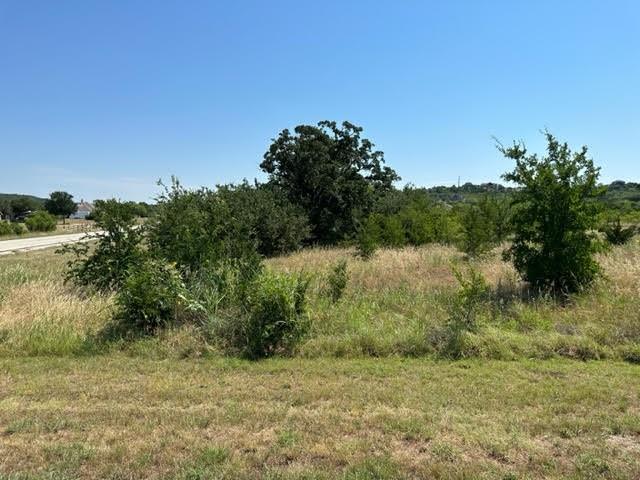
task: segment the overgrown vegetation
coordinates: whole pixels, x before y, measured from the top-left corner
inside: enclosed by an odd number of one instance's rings
[[[27,227],[30,231],[37,232],[46,232],[55,230],[56,226],[56,218],[52,215],[44,211],[37,211],[31,215],[26,218],[25,223]]]
[[[101,233],[96,234],[91,238],[96,240],[95,245],[86,242],[67,245],[60,249],[60,253],[70,253],[71,257],[68,263],[66,278],[77,285],[85,287],[91,287],[104,292],[112,291],[120,287],[134,270],[140,267],[145,260],[146,253],[143,249],[142,244],[144,237],[144,228],[137,224],[133,209],[128,205],[115,200],[109,200],[101,203],[94,213],[96,220],[96,225]]]
[[[45,321],[23,338],[20,328],[6,327],[0,344],[15,353],[18,345],[30,345],[29,352],[72,352],[147,348],[162,351],[170,344],[184,355],[225,354],[257,359],[277,355],[324,356],[419,356],[513,358],[613,358],[638,361],[640,333],[632,318],[639,307],[635,293],[637,272],[616,270],[621,255],[637,257],[637,243],[619,241],[629,229],[620,223],[612,225],[608,237],[621,245],[596,251],[597,169],[583,150],[575,154],[549,134],[547,156],[529,155],[520,143],[501,151],[516,162],[516,169],[504,177],[520,186],[516,189],[477,193],[475,199],[451,204],[429,197],[422,188],[392,189],[389,183],[394,173],[382,166],[382,158],[354,125],[322,124],[315,130],[302,129],[293,137],[283,134],[272,153],[274,173],[268,184],[221,185],[214,188],[186,189],[175,179],[159,195],[153,216],[141,224],[135,203],[112,200],[96,202],[95,218],[101,232],[88,241],[61,249],[68,264],[66,288],[80,303],[96,298],[110,305],[100,324],[69,338],[36,348],[48,327]],[[349,208],[350,227],[337,216],[322,227],[311,216],[306,201],[295,200],[288,175],[302,164],[328,162],[327,173],[334,183],[343,182],[337,172],[348,172],[352,182],[340,184],[342,197],[353,189],[354,199],[368,189],[362,208]],[[330,250],[301,249],[307,242],[336,243]],[[504,243],[514,267],[497,259]],[[11,289],[20,289],[22,270],[15,282],[6,280]],[[329,186],[323,183],[309,186],[321,193]],[[288,166],[285,154],[301,157]],[[56,338],[66,338],[67,330],[60,327]],[[315,144],[308,136],[312,133],[323,140]],[[370,163],[361,171],[356,168],[360,161]],[[603,262],[606,276],[597,276]]]

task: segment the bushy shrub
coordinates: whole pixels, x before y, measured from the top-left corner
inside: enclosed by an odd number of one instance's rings
[[[455,215],[442,206],[425,201],[414,200],[407,205],[399,207],[396,212],[379,212],[371,214],[363,221],[356,239],[364,238],[375,244],[395,248],[407,245],[417,246],[429,243],[437,243],[448,244],[454,242],[457,236],[458,225]]]
[[[461,358],[465,349],[465,340],[470,333],[477,333],[479,326],[477,317],[480,310],[487,299],[489,288],[482,274],[473,267],[469,267],[466,273],[454,269],[454,274],[459,284],[459,289],[451,301],[449,309],[449,317],[445,327],[444,336],[441,340],[441,344],[436,346],[444,356],[454,358]]]
[[[617,220],[607,222],[599,231],[603,232],[608,243],[612,245],[622,245],[628,243],[636,233],[637,230],[635,226],[622,227],[620,218],[615,219]]]
[[[28,216],[25,221],[27,227],[29,231],[36,232],[43,232],[52,231],[56,229],[57,222],[55,217],[45,211],[36,211],[36,212]]]
[[[561,145],[548,131],[545,135],[547,142],[547,156],[528,155],[525,146],[516,143],[510,148],[498,147],[507,158],[515,160],[516,168],[502,177],[520,186],[513,194],[515,208],[513,217],[514,235],[513,245],[505,253],[505,259],[512,260],[517,271],[535,287],[566,293],[575,291],[593,282],[600,270],[594,258],[595,246],[590,230],[594,228],[598,206],[594,200],[603,192],[597,185],[599,170],[587,156],[587,148],[583,147],[579,152],[572,152],[566,143]]]
[[[512,215],[511,202],[506,198],[499,198],[494,195],[484,195],[478,203],[478,207],[482,215],[485,219],[490,228],[493,240],[497,244],[503,242],[512,232]]]
[[[238,259],[257,255],[259,242],[256,236],[256,225],[260,220],[252,209],[255,204],[247,198],[250,194],[242,195],[230,187],[220,187],[218,192],[205,188],[190,190],[183,188],[175,178],[171,187],[165,189],[164,193],[159,197],[154,217],[149,221],[149,241],[151,250],[157,256],[176,263],[179,269],[188,275],[203,268],[208,268],[228,259]]]
[[[475,205],[469,205],[465,207],[461,216],[462,236],[460,246],[461,250],[471,258],[475,258],[485,253],[495,246],[496,242],[491,222],[480,208]]]
[[[120,287],[116,296],[116,303],[118,307],[117,315],[122,325],[139,332],[150,333],[177,319],[180,304],[185,301],[186,291],[179,274],[176,269],[159,260],[147,259],[136,266]]]
[[[70,253],[74,256],[68,261],[67,279],[80,286],[91,286],[103,291],[113,290],[121,286],[131,271],[140,266],[143,261],[145,254],[141,246],[144,230],[141,226],[136,225],[134,213],[130,205],[114,200],[96,202],[94,213],[96,220],[96,225],[102,233],[93,236],[97,241],[94,248],[87,243],[69,244],[57,251],[64,254]]]
[[[16,235],[21,235],[27,232],[27,230],[24,224],[20,223],[13,223],[12,226],[13,233]]]
[[[290,202],[282,191],[273,185],[250,185],[246,181],[239,185],[227,185],[218,187],[216,194],[224,199],[231,207],[235,220],[251,225],[250,234],[255,240],[257,251],[261,254],[267,256],[282,254],[299,249],[310,234],[310,229],[307,218],[303,210]]]
[[[263,272],[253,283],[249,290],[243,312],[233,323],[230,332],[233,336],[233,341],[238,349],[249,358],[254,359],[264,358],[277,354],[289,354],[308,330],[309,320],[305,311],[306,294],[309,282],[307,278],[299,275],[289,275]]]
[[[364,260],[368,260],[373,257],[378,247],[380,234],[379,227],[374,217],[369,217],[361,226],[356,237],[356,256]]]
[[[342,260],[336,264],[327,277],[327,293],[332,302],[338,302],[342,296],[347,285],[348,279],[347,263],[346,260]]]
[[[11,223],[0,220],[0,236],[7,235],[9,235],[13,233],[13,229]]]

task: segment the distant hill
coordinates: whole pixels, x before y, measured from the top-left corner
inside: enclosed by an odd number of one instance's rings
[[[31,199],[35,201],[41,206],[43,206],[46,199],[44,198],[26,194],[4,193],[0,193],[0,202],[4,201],[2,200],[10,201],[17,198],[26,197]]]

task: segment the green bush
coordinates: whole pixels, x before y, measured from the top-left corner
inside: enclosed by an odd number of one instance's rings
[[[462,231],[462,237],[460,247],[463,252],[467,254],[468,257],[475,258],[485,253],[495,246],[496,242],[492,224],[481,208],[475,205],[470,205],[465,207],[461,217]]]
[[[379,245],[380,229],[378,224],[375,218],[369,217],[360,228],[356,237],[356,256],[364,260],[368,260],[372,258]]]
[[[470,266],[466,274],[454,268],[454,274],[459,284],[459,289],[451,301],[449,309],[449,317],[445,326],[443,338],[439,338],[439,344],[435,347],[444,355],[451,358],[459,358],[464,355],[469,334],[477,333],[479,327],[478,318],[478,313],[487,300],[489,288],[482,274]]]
[[[28,229],[33,232],[43,232],[52,231],[56,229],[57,222],[55,217],[45,211],[37,211],[26,218],[25,222]]]
[[[117,317],[121,325],[139,332],[150,333],[176,320],[178,316],[179,308],[186,298],[186,291],[179,274],[174,268],[159,260],[148,259],[137,266],[126,279],[121,286],[116,295]]]
[[[307,278],[299,275],[293,276],[289,275],[263,272],[253,283],[248,293],[244,311],[234,323],[231,333],[236,347],[249,358],[254,359],[265,358],[276,354],[289,355],[303,336],[307,333],[309,326],[309,319],[305,312],[306,294],[309,282]]]
[[[342,296],[347,285],[348,279],[347,263],[346,260],[342,260],[337,263],[329,274],[327,281],[327,292],[329,297],[333,303],[338,302]]]
[[[281,190],[274,186],[266,185],[250,185],[246,181],[239,185],[231,185],[219,186],[216,195],[224,199],[231,207],[235,220],[250,225],[249,233],[255,241],[257,251],[261,254],[267,256],[282,254],[296,250],[302,247],[303,243],[310,235],[310,229],[307,218],[303,210],[289,201]]]
[[[27,229],[24,224],[20,223],[13,223],[12,226],[13,233],[16,235],[21,235],[27,232]]]
[[[145,230],[140,226],[136,225],[134,212],[131,205],[113,200],[96,202],[94,213],[96,220],[96,225],[102,232],[94,237],[97,241],[95,248],[90,247],[89,243],[77,243],[64,246],[57,252],[65,254],[70,253],[74,256],[68,261],[67,279],[80,286],[91,286],[103,291],[114,290],[121,286],[131,271],[139,267],[145,256],[141,246]]]
[[[513,217],[514,237],[512,246],[505,253],[505,258],[513,261],[516,270],[535,287],[565,293],[574,292],[592,283],[600,270],[594,258],[595,246],[590,230],[595,228],[598,206],[594,200],[603,192],[597,185],[599,170],[587,156],[587,148],[583,147],[579,152],[572,152],[566,143],[561,145],[548,131],[545,135],[547,143],[547,156],[528,155],[524,145],[515,143],[511,148],[498,147],[507,158],[515,160],[516,168],[502,177],[506,180],[519,186],[513,194],[515,208]]]
[[[0,236],[7,235],[9,235],[13,233],[12,225],[8,222],[7,222],[0,220]]]
[[[635,226],[623,227],[619,217],[614,221],[609,221],[599,230],[603,232],[608,243],[612,245],[622,245],[628,243],[636,233],[637,230]]]
[[[249,200],[235,195],[229,187],[221,187],[221,193],[205,188],[194,190],[184,189],[177,180],[173,178],[173,184],[159,197],[155,215],[149,222],[149,242],[151,251],[158,257],[176,263],[179,269],[187,275],[229,259],[237,259],[257,255],[258,241],[255,234],[256,223],[259,219],[253,217]]]

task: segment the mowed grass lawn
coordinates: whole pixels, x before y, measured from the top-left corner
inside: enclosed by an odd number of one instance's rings
[[[80,358],[30,358],[0,359],[0,478],[335,478],[358,479],[434,478],[573,478],[640,479],[640,371],[636,365],[611,361],[535,360],[512,361],[470,360],[454,362],[419,359],[277,359],[254,363],[231,359],[151,360],[113,354]]]

